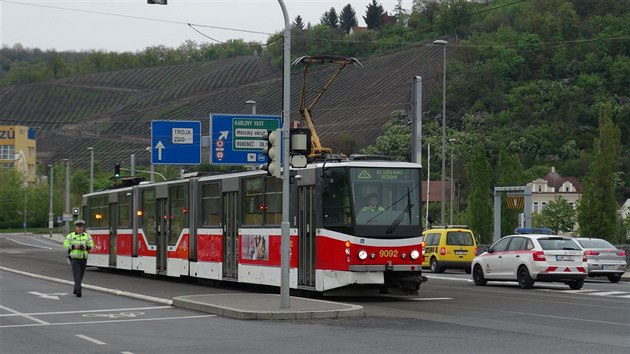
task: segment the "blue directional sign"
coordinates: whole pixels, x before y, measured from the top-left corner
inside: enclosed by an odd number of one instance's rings
[[[152,164],[166,164],[189,165],[201,163],[201,122],[197,121],[158,121],[151,122],[151,150]]]
[[[281,120],[281,116],[275,115],[219,114],[212,114],[210,118],[211,146],[210,163],[215,164],[236,164],[240,165],[259,164],[263,164],[267,162],[267,156],[262,152],[267,143],[262,136],[270,130],[275,130],[282,127]]]

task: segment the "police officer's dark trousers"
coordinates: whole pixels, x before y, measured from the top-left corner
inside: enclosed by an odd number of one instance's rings
[[[82,286],[81,286],[83,275],[84,275],[87,263],[87,259],[71,259],[70,261],[71,263],[74,282],[74,291],[73,293],[79,296],[81,295]]]

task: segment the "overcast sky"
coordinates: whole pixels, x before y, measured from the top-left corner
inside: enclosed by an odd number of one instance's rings
[[[146,0],[0,0],[0,40],[3,47],[19,43],[28,48],[63,51],[72,50],[77,51],[100,50],[121,52],[126,51],[136,52],[155,45],[164,45],[168,47],[177,47],[185,41],[216,43],[191,29],[186,23],[196,24],[195,28],[207,36],[219,41],[240,38],[246,40],[265,42],[270,33],[282,32],[285,22],[278,0],[168,0],[168,5],[149,5]],[[318,24],[323,13],[334,7],[339,14],[346,4],[353,6],[360,26],[365,26],[362,16],[371,0],[284,0],[291,23],[299,14],[305,23]],[[398,0],[379,0],[380,5],[391,14]],[[412,0],[402,0],[403,8],[410,9]]]

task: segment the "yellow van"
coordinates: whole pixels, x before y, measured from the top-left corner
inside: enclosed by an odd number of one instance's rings
[[[422,233],[423,237],[423,267],[428,267],[433,272],[440,273],[447,269],[463,269],[470,275],[472,259],[477,255],[477,249],[476,240],[472,231],[466,225],[448,225],[446,226],[437,226],[426,230]]]

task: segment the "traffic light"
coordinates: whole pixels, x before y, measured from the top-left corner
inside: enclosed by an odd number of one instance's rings
[[[267,163],[263,167],[268,173],[268,175],[278,177],[276,178],[281,178],[281,162],[280,164],[282,154],[281,149],[282,133],[282,129],[277,129],[273,131],[269,131],[263,135],[263,138],[267,143],[265,148],[263,148],[263,153],[267,155]]]
[[[79,211],[80,211],[78,207],[74,207],[72,210],[72,212],[73,216],[77,216],[79,215]]]
[[[120,178],[120,169],[121,167],[119,163],[117,163],[115,164],[114,177],[118,178],[119,176]]]

